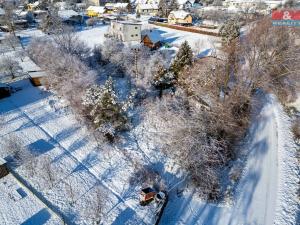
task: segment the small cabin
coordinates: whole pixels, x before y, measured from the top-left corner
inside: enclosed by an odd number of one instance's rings
[[[142,40],[141,42],[146,46],[152,50],[155,50],[161,47],[162,45],[162,41],[163,39],[160,34],[157,30],[149,30],[143,35],[142,36]]]
[[[41,80],[45,80],[47,75],[45,71],[44,71],[28,57],[25,57],[23,61],[19,63],[23,71],[27,73],[31,82],[34,86],[41,86],[42,84]]]
[[[8,171],[7,163],[4,159],[0,158],[0,179],[4,177],[9,174],[9,169]]]
[[[140,200],[141,204],[149,202],[153,200],[156,194],[156,193],[152,188],[148,187],[143,189],[142,188],[140,195]]]
[[[7,97],[9,97],[11,94],[11,89],[7,84],[1,83],[0,84],[0,99]]]
[[[37,71],[33,72],[28,72],[30,79],[30,80],[34,87],[35,86],[40,86],[44,83],[42,82],[45,81],[47,74],[43,71]]]

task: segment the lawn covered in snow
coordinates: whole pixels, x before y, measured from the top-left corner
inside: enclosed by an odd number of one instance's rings
[[[63,224],[63,222],[54,214],[28,190],[13,177],[14,176],[10,174],[0,179],[0,218],[1,224],[6,225],[14,224],[31,225],[42,225],[40,224],[54,225]]]
[[[127,221],[139,221],[138,224],[151,224],[152,216],[147,214],[149,211],[139,205],[138,195],[139,191],[138,187],[130,186],[128,180],[133,172],[133,168],[128,163],[126,158],[119,152],[113,149],[97,149],[97,145],[92,136],[88,133],[86,129],[77,122],[73,114],[61,107],[57,98],[50,93],[39,89],[32,86],[28,80],[22,80],[11,85],[22,90],[14,93],[12,97],[0,100],[0,108],[1,120],[5,121],[0,132],[1,137],[0,146],[6,138],[10,138],[14,135],[23,141],[23,145],[29,147],[37,154],[41,161],[51,159],[51,164],[55,164],[54,179],[53,183],[39,178],[44,175],[36,176],[31,176],[26,169],[25,163],[16,169],[17,173],[25,179],[57,209],[66,215],[66,222],[72,224],[89,224],[88,215],[85,209],[92,211],[93,192],[98,185],[104,190],[105,196],[105,216],[103,219],[103,224],[111,224],[115,221],[122,221],[122,223]],[[5,158],[9,156],[0,151],[3,158]]]

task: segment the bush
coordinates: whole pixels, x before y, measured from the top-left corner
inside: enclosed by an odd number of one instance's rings
[[[99,21],[99,19],[95,18],[92,17],[92,18],[87,19],[86,21],[86,25],[89,26],[95,26]]]
[[[292,127],[292,131],[294,135],[295,141],[298,143],[296,144],[300,144],[300,118],[297,118],[294,122]]]

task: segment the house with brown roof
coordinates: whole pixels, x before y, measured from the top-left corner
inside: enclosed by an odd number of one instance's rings
[[[192,17],[190,13],[183,10],[179,10],[177,11],[171,11],[168,17],[168,24],[173,24],[184,25],[188,25],[192,24]]]

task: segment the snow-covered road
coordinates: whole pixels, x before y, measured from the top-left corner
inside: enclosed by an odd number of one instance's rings
[[[298,171],[296,159],[294,154],[296,150],[292,143],[291,135],[288,129],[289,125],[288,119],[285,115],[281,106],[273,97],[269,96],[265,97],[261,96],[260,100],[263,104],[250,129],[245,149],[244,150],[247,156],[247,161],[244,171],[237,187],[233,206],[222,206],[211,204],[206,204],[201,201],[195,193],[187,192],[180,198],[176,197],[170,200],[164,214],[161,224],[169,225],[171,224],[228,225],[244,225],[249,224],[261,225],[282,224],[296,224],[297,202],[296,196],[298,176]],[[290,185],[286,185],[288,181]]]

